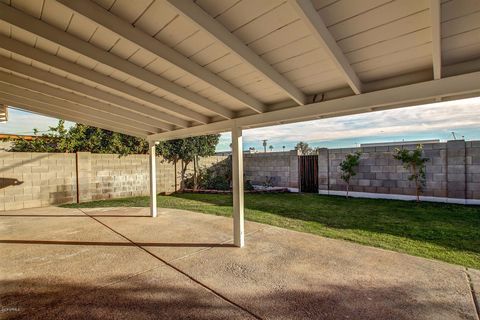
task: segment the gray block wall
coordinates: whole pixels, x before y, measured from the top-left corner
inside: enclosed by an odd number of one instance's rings
[[[0,152],[0,211],[19,209],[88,201],[136,196],[149,196],[148,155],[131,155],[119,157],[113,154],[93,154],[89,152],[80,152],[76,154]],[[181,176],[181,162],[176,166],[157,156],[156,164],[157,174],[157,193],[170,194],[176,191],[180,186]],[[208,167],[225,159],[227,156],[213,156],[199,159],[200,167]],[[190,165],[188,171],[192,171]]]
[[[319,168],[318,178],[319,182],[319,191],[346,191],[346,185],[341,176],[340,164],[345,158],[347,154],[360,151],[362,154],[356,176],[351,181],[350,190],[356,192],[402,195],[415,195],[415,184],[408,179],[410,172],[404,168],[401,162],[392,158],[396,148],[415,149],[416,145],[397,145],[395,146],[386,146],[355,148],[331,149],[321,149],[318,154]],[[423,196],[458,199],[480,199],[480,141],[472,141],[457,140],[444,143],[424,144],[424,156],[430,159],[426,165],[426,185],[423,191]]]
[[[8,210],[46,206],[50,205],[135,196],[149,196],[148,155],[130,155],[121,157],[113,154],[93,154],[89,152],[80,152],[76,154],[21,153],[7,152],[0,152],[0,210]],[[267,154],[245,155],[245,170],[250,179],[261,181],[268,175],[274,177],[279,186],[298,188],[298,161],[296,153],[291,152]],[[159,193],[170,194],[179,189],[181,178],[181,163],[174,165],[161,158],[157,158],[157,189]],[[226,159],[226,155],[200,158],[199,163],[200,167],[208,167]],[[187,172],[191,173],[193,167],[190,163]]]
[[[329,149],[325,148],[324,148],[317,150],[318,158],[318,184],[319,190],[329,190],[329,183],[330,185],[329,176]]]
[[[244,170],[245,180],[250,180],[253,185],[263,185],[267,180],[267,179],[273,182],[273,186],[297,189],[299,185],[298,166],[298,155],[297,151],[290,151],[286,152],[256,153],[248,154],[244,154]]]
[[[88,186],[80,185],[80,190],[84,187],[88,192],[82,194],[81,201],[86,201],[149,195],[149,186],[148,155],[130,155],[120,157],[114,154],[90,154],[90,169]],[[180,165],[176,166],[157,156],[156,162],[157,182],[157,193],[168,194],[175,192],[180,182]]]
[[[117,198],[149,194],[148,185],[148,155],[132,155],[121,157],[117,155],[83,153],[73,154],[23,153],[0,152],[0,211],[44,206],[76,202],[78,197],[80,202],[102,199]],[[334,149],[321,149],[318,153],[318,173],[319,191],[342,191],[346,189],[345,183],[340,179],[339,164],[349,152],[361,151],[362,155],[357,175],[352,181],[350,190],[360,192],[399,195],[415,195],[414,183],[408,180],[409,172],[392,156],[395,148],[403,147],[399,146]],[[426,185],[423,195],[444,198],[480,200],[480,141],[469,141],[458,140],[424,145],[425,156],[430,159],[426,167]],[[299,183],[298,155],[296,151],[267,153],[244,154],[244,166],[245,178],[255,184],[263,184],[267,177],[272,177],[274,186],[298,189]],[[176,167],[161,158],[157,158],[157,189],[159,193],[173,193],[178,189],[180,182],[180,162]],[[199,166],[207,167],[224,160],[227,156],[216,156],[200,159]],[[410,150],[416,146],[402,146]],[[193,169],[190,164],[189,173]]]
[[[89,152],[79,152],[76,154],[77,178],[78,196],[77,202],[83,202],[92,200],[92,194],[93,188],[91,184],[92,176],[92,154]]]
[[[119,157],[113,154],[91,154],[91,171],[90,188],[91,200],[97,200],[111,198],[120,198],[124,197],[148,195],[149,176],[148,165],[148,157],[144,155],[130,155],[123,157]]]
[[[131,155],[123,157],[111,154],[92,154],[88,152],[80,152],[76,154],[0,152],[0,211],[49,206],[49,205],[81,202],[104,199],[144,195],[149,195],[148,176],[148,155]],[[157,189],[159,193],[173,193],[176,189],[175,166],[160,158],[157,158]],[[179,176],[179,168],[176,175]]]
[[[457,140],[453,141],[447,141],[447,170],[447,197],[452,198],[465,199],[466,195],[466,146],[465,141],[461,140]]]
[[[76,198],[76,177],[75,154],[22,153],[0,152],[0,210],[12,210],[33,207],[38,207],[47,206],[53,204],[74,202]]]
[[[466,143],[466,161],[465,159],[466,167],[466,199],[480,199],[480,141],[470,141]]]

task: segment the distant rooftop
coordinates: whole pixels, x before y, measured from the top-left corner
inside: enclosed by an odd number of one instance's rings
[[[415,144],[413,145],[421,144],[425,144],[438,143],[441,141],[438,139],[432,139],[430,140],[421,140],[401,141],[386,142],[374,143],[364,143],[359,146],[364,147],[368,147],[385,146],[406,145],[410,145]]]
[[[26,135],[8,134],[4,134],[0,133],[0,140],[18,139],[33,140],[31,139],[37,138],[37,136],[31,135]]]

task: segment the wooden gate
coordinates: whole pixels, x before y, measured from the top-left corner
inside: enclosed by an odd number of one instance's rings
[[[318,193],[318,155],[305,155],[303,156],[299,156],[299,165],[300,187],[300,191],[303,192]]]

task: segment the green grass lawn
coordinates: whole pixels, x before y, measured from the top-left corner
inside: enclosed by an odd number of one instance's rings
[[[387,200],[345,198],[341,197],[310,194],[245,194],[245,218],[248,220],[337,239],[343,239],[359,243],[424,257],[436,259],[473,268],[480,269],[480,207],[432,203],[421,203]],[[232,195],[196,194],[176,194],[171,196],[158,196],[158,207],[174,208],[231,217]],[[64,207],[144,207],[149,205],[149,197],[137,197],[131,198],[100,201],[78,204],[68,205]]]

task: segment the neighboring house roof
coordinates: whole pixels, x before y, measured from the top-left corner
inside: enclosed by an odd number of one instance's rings
[[[359,145],[362,147],[367,147],[382,146],[386,146],[407,145],[412,145],[425,144],[440,143],[440,139],[432,139],[428,140],[421,140],[401,141],[384,142],[374,143],[363,143]]]
[[[25,135],[7,134],[1,134],[0,132],[0,140],[18,139],[32,140],[39,137],[36,136],[30,135]]]

